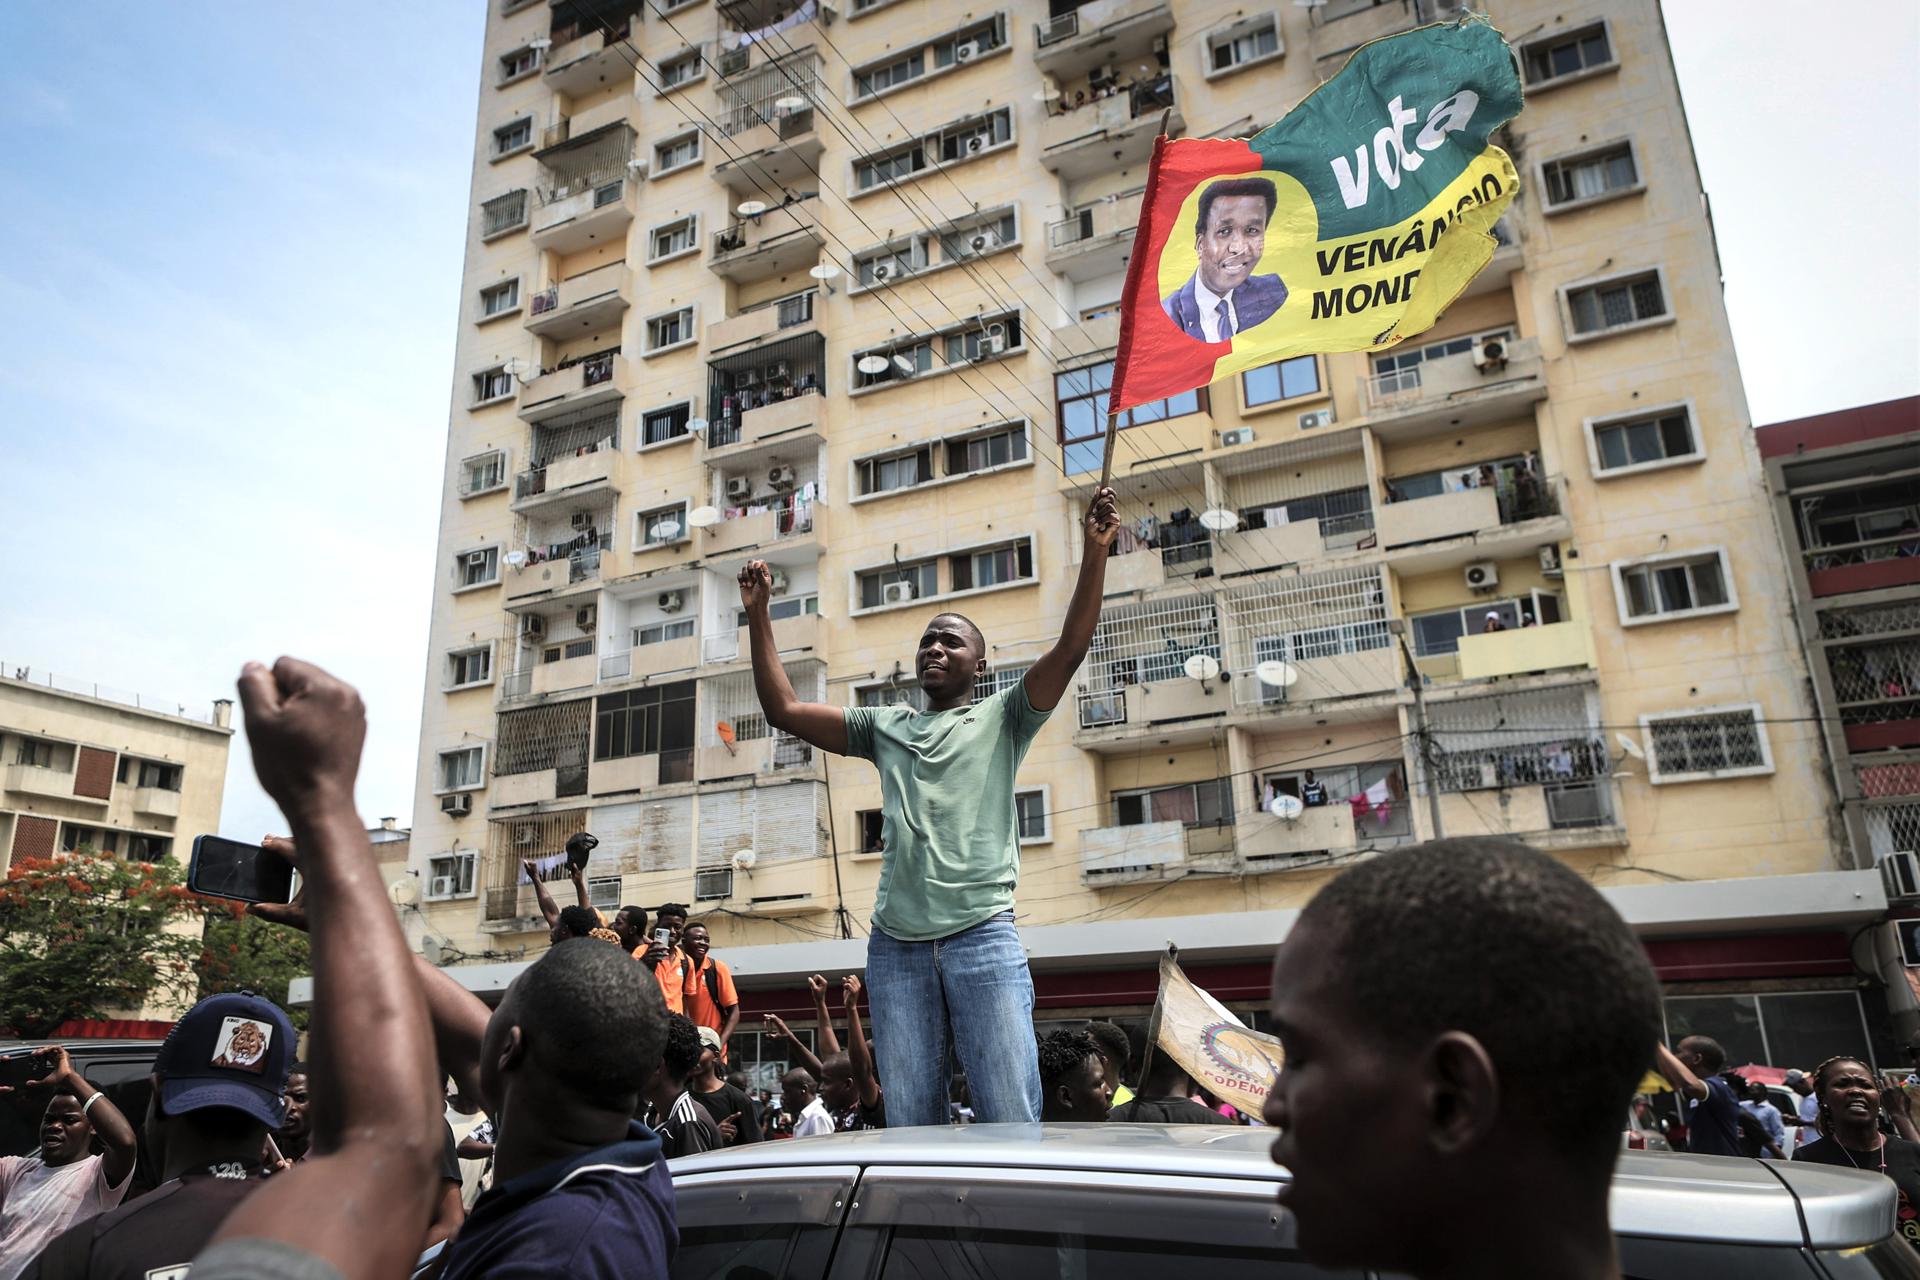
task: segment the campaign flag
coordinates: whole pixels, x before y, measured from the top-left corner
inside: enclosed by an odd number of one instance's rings
[[[1249,1029],[1211,995],[1188,980],[1171,954],[1160,957],[1158,998],[1153,1019],[1158,1033],[1152,1049],[1171,1057],[1189,1077],[1222,1101],[1257,1117],[1284,1060],[1281,1045],[1275,1037]]]
[[[1427,329],[1494,255],[1491,227],[1519,190],[1515,166],[1488,136],[1522,108],[1522,91],[1512,52],[1499,33],[1479,17],[1376,40],[1358,49],[1341,71],[1278,122],[1249,139],[1157,140],[1125,289],[1110,403],[1113,412],[1165,398],[1289,356],[1384,348]]]

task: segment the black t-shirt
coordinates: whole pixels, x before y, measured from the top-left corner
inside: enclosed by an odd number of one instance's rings
[[[851,1132],[869,1129],[881,1129],[886,1127],[883,1093],[872,1107],[858,1101],[854,1106],[832,1114],[836,1132]]]
[[[1738,1119],[1741,1113],[1730,1085],[1720,1075],[1709,1075],[1701,1078],[1709,1093],[1705,1098],[1691,1103],[1687,1118],[1687,1149],[1693,1153],[1732,1156],[1741,1156]]]
[[[724,1143],[717,1126],[704,1107],[694,1102],[691,1092],[683,1092],[665,1117],[652,1116],[647,1122],[661,1142],[662,1157],[674,1158],[722,1148]]]
[[[1879,1151],[1859,1152],[1844,1147],[1834,1138],[1829,1136],[1799,1147],[1792,1157],[1794,1161],[1814,1162],[1841,1168],[1855,1168],[1883,1173],[1894,1182],[1899,1194],[1895,1231],[1920,1250],[1920,1144],[1896,1137],[1887,1137]]]
[[[717,1125],[736,1113],[741,1117],[736,1123],[737,1136],[731,1146],[761,1141],[756,1105],[747,1093],[730,1084],[723,1082],[720,1089],[711,1092],[689,1091],[691,1096],[709,1115]]]
[[[52,1241],[22,1274],[22,1280],[145,1280],[147,1276],[188,1266],[235,1207],[260,1184],[259,1169],[228,1164],[221,1172],[203,1171],[166,1182],[139,1199],[80,1222]]]
[[[449,1123],[443,1118],[443,1149],[441,1163],[441,1180],[461,1184],[463,1178],[455,1139]]]
[[[1136,1122],[1190,1124],[1207,1124],[1234,1125],[1234,1121],[1222,1114],[1187,1098],[1169,1097],[1143,1097],[1137,1096],[1111,1110],[1108,1117],[1109,1122],[1132,1123]]]

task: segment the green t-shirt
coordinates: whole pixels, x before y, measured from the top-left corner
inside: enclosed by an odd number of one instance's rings
[[[1018,875],[1018,847],[1014,790],[1015,774],[1029,746],[1049,714],[1033,709],[1021,681],[979,703],[924,714],[902,706],[846,709],[847,754],[873,760],[882,782],[884,858],[872,922],[889,935],[903,941],[928,941],[949,937],[1011,908]]]

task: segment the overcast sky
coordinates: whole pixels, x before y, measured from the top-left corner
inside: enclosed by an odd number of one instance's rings
[[[475,103],[482,14],[480,0],[309,5],[111,0],[76,6],[42,2],[0,6],[9,70],[0,81],[0,300],[0,500],[12,537],[0,585],[0,661],[205,706],[226,695],[242,661],[290,651],[330,667],[362,688],[373,724],[358,794],[364,817],[410,816]],[[1914,241],[1920,179],[1909,126],[1920,8],[1906,0],[1855,0],[1842,21],[1809,21],[1805,4],[1691,0],[1668,6],[1674,52],[1723,254],[1729,310],[1756,423],[1911,394],[1920,388],[1920,262]],[[221,830],[247,840],[279,825],[236,737]]]

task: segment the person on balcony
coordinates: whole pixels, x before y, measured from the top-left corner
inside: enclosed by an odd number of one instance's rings
[[[1040,1117],[1042,1089],[1032,1016],[1034,987],[1012,917],[1019,851],[1014,804],[1014,776],[1034,737],[1066,693],[1099,625],[1108,549],[1120,530],[1115,493],[1104,485],[1094,493],[1083,521],[1084,553],[1060,639],[1016,682],[976,704],[974,684],[986,671],[987,646],[977,625],[961,615],[943,611],[929,619],[917,648],[916,675],[928,705],[845,708],[802,702],[795,694],[777,652],[769,611],[771,576],[765,561],[753,560],[739,574],[757,693],[769,726],[824,750],[872,759],[881,777],[884,857],[868,945],[867,974],[879,1077],[885,1083],[890,1126],[947,1124],[951,1047],[967,1077],[981,1121],[1034,1122]]]

